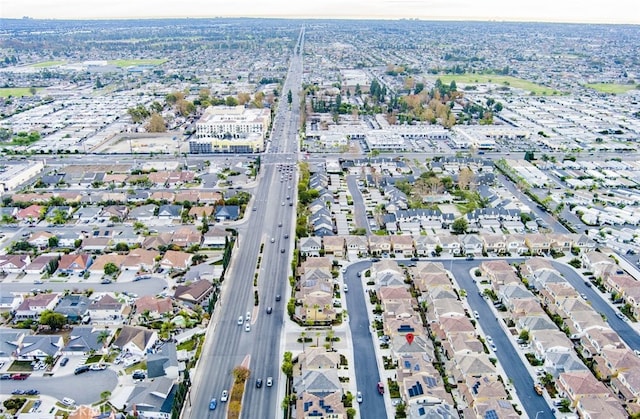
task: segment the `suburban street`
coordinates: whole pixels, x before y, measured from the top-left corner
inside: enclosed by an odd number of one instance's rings
[[[363,393],[363,401],[359,404],[360,418],[367,418],[381,417],[381,412],[385,411],[384,399],[379,395],[376,386],[380,379],[374,346],[377,342],[376,335],[372,335],[371,328],[366,306],[362,281],[356,273],[368,269],[371,265],[371,261],[362,261],[351,265],[343,275],[350,292],[345,293],[349,317],[349,325],[351,332],[354,357],[357,390]]]

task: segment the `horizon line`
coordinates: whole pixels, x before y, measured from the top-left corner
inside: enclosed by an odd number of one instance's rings
[[[463,22],[496,23],[529,23],[603,25],[622,25],[639,26],[640,22],[629,22],[621,21],[617,22],[593,20],[538,20],[530,18],[522,18],[513,17],[496,19],[496,18],[451,16],[429,17],[381,17],[365,16],[361,17],[331,16],[320,17],[316,16],[299,16],[265,15],[254,16],[248,15],[187,16],[173,16],[164,16],[142,17],[140,16],[122,17],[47,17],[47,18],[24,16],[20,17],[0,17],[0,20],[49,21],[120,21],[143,20],[149,21],[154,20],[187,19],[199,20],[212,19],[273,19],[296,20],[310,20],[314,21],[329,20],[363,20],[386,21],[414,21],[437,22]]]

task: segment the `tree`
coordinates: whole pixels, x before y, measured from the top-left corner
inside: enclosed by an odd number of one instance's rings
[[[287,94],[287,100],[289,105],[293,104],[292,103],[292,93],[290,89]]]
[[[96,341],[104,346],[107,340],[110,336],[110,335],[109,331],[105,330],[102,330],[98,335],[96,339]]]
[[[111,392],[107,390],[106,390],[102,392],[101,391],[100,396],[101,400],[105,401],[109,399],[111,396]]]
[[[528,342],[529,340],[529,331],[525,329],[524,329],[520,332],[519,337],[519,339],[523,340]]]
[[[40,319],[40,324],[48,326],[54,331],[60,329],[67,323],[67,319],[63,314],[54,312],[51,310],[46,310],[41,313]]]
[[[475,176],[472,170],[467,167],[465,167],[460,170],[458,177],[458,186],[460,190],[468,190],[472,189],[472,187]]]
[[[238,104],[238,103],[237,99],[231,96],[228,96],[225,100],[225,105],[228,106],[237,106]]]
[[[151,116],[150,120],[146,127],[147,131],[155,133],[160,132],[166,132],[166,127],[164,118],[159,114],[154,112]]]
[[[56,236],[51,236],[48,240],[48,244],[49,248],[54,248],[58,247],[59,241],[58,237]]]
[[[116,274],[119,270],[118,266],[116,265],[112,262],[109,262],[104,265],[104,274],[108,276],[111,276]]]
[[[452,230],[455,234],[462,234],[466,232],[468,228],[468,223],[466,219],[461,217],[455,220],[454,220],[451,226]]]
[[[247,368],[242,366],[238,366],[233,369],[233,373],[234,379],[238,382],[246,382],[250,375],[250,370]]]
[[[290,378],[293,374],[293,370],[292,353],[288,351],[284,353],[282,367],[282,371],[286,376]]]

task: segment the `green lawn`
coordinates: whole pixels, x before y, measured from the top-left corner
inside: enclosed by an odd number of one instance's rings
[[[18,88],[0,88],[0,97],[6,98],[7,97],[16,97],[31,96],[30,88],[24,88],[20,87]],[[38,90],[42,90],[40,89],[36,89],[36,91]]]
[[[50,67],[60,65],[65,63],[65,61],[46,61],[37,63],[31,65],[31,67],[42,68]]]
[[[639,85],[629,84],[625,84],[603,83],[591,83],[584,86],[590,88],[602,93],[616,94],[620,94],[625,93],[630,90],[639,89]]]
[[[133,59],[127,60],[121,59],[123,60],[114,60],[108,61],[109,64],[114,65],[120,67],[126,67],[140,65],[151,65],[153,66],[162,64],[168,60],[164,59]]]
[[[456,80],[456,84],[479,84],[492,83],[521,89],[529,91],[533,94],[538,95],[558,95],[563,93],[550,88],[525,80],[509,76],[489,74],[474,74],[448,75],[441,75],[433,76],[434,80],[438,78],[445,84],[450,84],[452,80]]]

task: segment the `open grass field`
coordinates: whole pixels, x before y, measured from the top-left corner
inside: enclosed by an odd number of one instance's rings
[[[638,85],[630,84],[625,84],[603,83],[593,83],[584,85],[587,87],[595,90],[602,93],[616,94],[620,94],[625,93],[631,90],[638,89],[640,88]]]
[[[30,88],[0,88],[0,97],[6,98],[9,97],[16,97],[31,96]],[[39,90],[41,89],[37,89],[35,90]]]
[[[433,76],[434,79],[440,78],[441,81],[445,84],[450,84],[451,80],[455,80],[457,84],[482,84],[491,83],[526,90],[535,95],[559,95],[563,93],[548,87],[544,86],[525,80],[510,76],[490,74],[472,74],[448,75],[441,75]]]
[[[120,67],[124,67],[140,65],[158,65],[162,64],[168,60],[164,59],[134,59],[126,60],[112,60],[107,63]]]
[[[39,68],[43,68],[55,66],[60,65],[65,63],[65,61],[46,61],[37,63],[31,65],[31,67]]]

